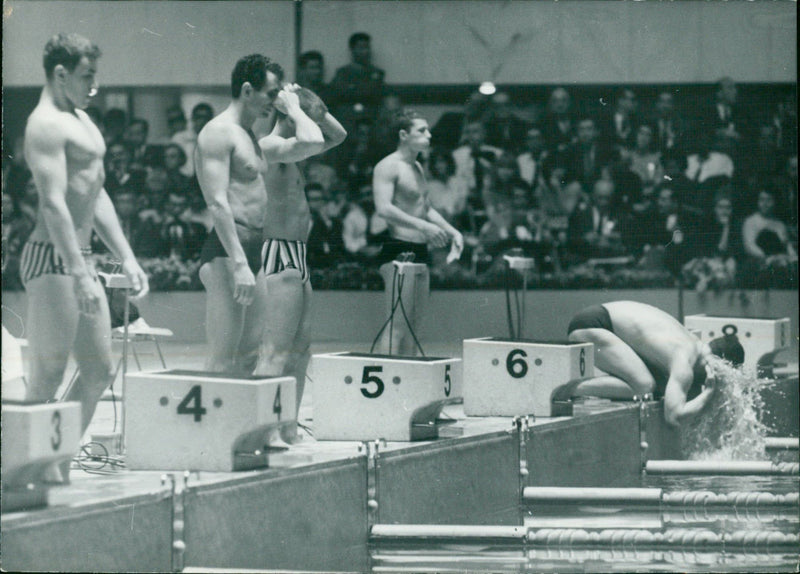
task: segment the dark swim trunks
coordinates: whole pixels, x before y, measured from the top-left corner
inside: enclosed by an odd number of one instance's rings
[[[391,238],[384,241],[381,252],[377,256],[377,261],[379,265],[394,261],[403,253],[407,252],[411,252],[415,255],[413,263],[430,264],[430,254],[426,243],[415,243]]]
[[[595,328],[599,328],[607,330],[613,333],[613,327],[609,313],[603,305],[593,305],[584,309],[574,316],[570,322],[568,328],[568,334],[580,329]]]
[[[263,243],[263,230],[248,227],[236,222],[236,227],[237,235],[244,251],[248,262],[249,267],[254,274],[257,274],[261,266],[261,250]],[[201,265],[205,263],[210,262],[217,258],[222,258],[229,257],[217,234],[216,229],[212,229],[203,245],[200,255]]]

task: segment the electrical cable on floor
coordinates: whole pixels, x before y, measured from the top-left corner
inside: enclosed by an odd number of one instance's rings
[[[122,457],[109,455],[108,450],[105,445],[99,442],[93,441],[82,445],[79,454],[72,459],[72,462],[77,464],[78,468],[90,474],[109,475],[114,473],[124,468],[125,464]],[[99,447],[103,454],[93,454],[90,447]]]

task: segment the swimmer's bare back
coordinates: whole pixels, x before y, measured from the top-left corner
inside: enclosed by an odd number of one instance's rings
[[[674,317],[653,306],[633,301],[616,301],[603,304],[610,316],[615,334],[647,361],[660,367],[668,373],[675,358],[681,355],[693,364],[698,351],[698,341]]]
[[[274,163],[268,165],[264,178],[267,193],[269,206],[264,217],[264,225],[265,239],[284,239],[290,241],[307,241],[311,222],[311,213],[304,192],[305,181],[297,163]]]

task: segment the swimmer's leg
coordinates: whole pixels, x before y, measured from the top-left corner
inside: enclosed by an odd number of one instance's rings
[[[390,262],[380,266],[380,274],[384,280],[387,305],[386,317],[388,318],[392,308],[399,295],[402,300],[403,310],[399,305],[395,309],[393,321],[384,330],[377,348],[378,352],[384,354],[409,355],[418,355],[419,351],[403,314],[404,309],[414,333],[418,336],[418,331],[422,319],[425,301],[429,294],[429,274],[427,266],[423,273],[418,275],[410,274],[402,276],[395,273],[396,267]],[[402,285],[402,293],[399,292]]]
[[[632,388],[621,379],[610,375],[604,375],[591,378],[577,385],[573,391],[571,396],[598,397],[619,400],[631,400],[634,395]]]
[[[568,335],[571,342],[592,342],[595,347],[595,364],[608,374],[621,379],[630,386],[634,394],[641,395],[654,392],[655,384],[654,377],[640,357],[635,353],[633,349],[612,332],[601,328],[577,329]]]
[[[303,286],[303,305],[299,328],[292,346],[293,350],[288,369],[288,373],[296,378],[297,383],[296,390],[296,411],[299,419],[299,411],[304,391],[306,375],[311,356],[310,352],[311,336],[311,301],[313,289],[309,280]],[[292,429],[285,429],[284,438],[287,442],[292,443],[298,440],[297,429],[295,425]]]
[[[268,299],[264,315],[264,327],[258,362],[255,371],[257,375],[273,376],[294,375],[289,371],[293,350],[293,346],[301,321],[303,310],[303,286],[300,272],[295,269],[285,269],[284,271],[266,277],[266,291]],[[268,442],[270,446],[281,446],[283,441],[279,438],[278,433],[272,433]]]
[[[28,323],[27,335],[29,344],[30,370],[26,392],[26,400],[37,402],[50,402],[55,399],[57,390],[61,384],[78,327],[79,309],[74,293],[74,279],[70,276],[46,274],[29,281],[26,287],[28,299],[27,319]]]
[[[110,317],[109,308],[104,289],[100,283],[95,281],[100,299],[99,311],[94,316],[80,315],[74,346],[75,357],[79,371],[78,377],[65,399],[82,402],[82,433],[86,430],[93,417],[97,404],[106,388],[111,384],[114,373],[114,367],[112,359]]]
[[[287,373],[287,368],[291,358],[293,344],[299,328],[303,312],[304,292],[300,272],[295,269],[287,269],[279,273],[266,277],[266,291],[269,301],[265,307],[263,335],[259,360],[254,374],[273,376],[281,376]]]
[[[259,349],[262,343],[264,327],[266,323],[266,315],[269,305],[266,278],[261,271],[256,276],[256,283],[253,301],[245,310],[243,328],[241,337],[235,358],[237,371],[247,375],[253,374],[257,366],[259,357]]]
[[[244,319],[244,307],[235,302],[232,286],[232,274],[229,268],[229,258],[216,258],[200,267],[199,275],[206,291],[206,334],[208,345],[208,353],[205,365],[206,370],[216,372],[232,372],[236,371],[235,357],[242,335]]]

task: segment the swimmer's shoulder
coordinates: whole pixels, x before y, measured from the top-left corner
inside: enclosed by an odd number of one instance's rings
[[[392,153],[382,159],[375,165],[374,172],[375,176],[379,175],[385,177],[392,177],[396,176],[402,164],[402,160],[394,153]]]
[[[217,116],[208,122],[198,134],[197,143],[197,149],[211,151],[215,149],[229,149],[234,146],[240,133],[239,132],[246,134],[242,127],[231,121],[227,121],[221,116]]]
[[[67,139],[69,130],[72,125],[67,114],[53,107],[39,104],[30,115],[27,120],[25,134],[26,148],[35,143],[37,148],[45,144],[50,147],[64,144]]]

